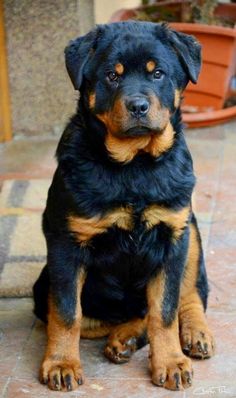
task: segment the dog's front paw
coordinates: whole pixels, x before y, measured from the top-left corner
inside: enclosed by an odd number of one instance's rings
[[[197,326],[193,325],[184,325],[181,329],[180,336],[182,348],[185,354],[193,358],[200,359],[205,359],[209,358],[214,355],[215,347],[214,339],[210,330],[205,326],[201,327],[201,325]]]
[[[155,385],[163,387],[167,389],[174,390],[182,390],[191,386],[192,382],[193,373],[191,360],[184,355],[179,353],[168,356],[164,361],[161,357],[160,360],[155,360],[151,357],[151,364],[152,381]]]
[[[61,359],[61,360],[48,357],[44,360],[41,367],[40,372],[40,380],[42,384],[47,384],[50,389],[60,391],[70,391],[74,390],[83,383],[83,374],[80,362],[78,359]]]

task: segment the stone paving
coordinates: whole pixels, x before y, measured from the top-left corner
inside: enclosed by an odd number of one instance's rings
[[[212,359],[204,361],[194,361],[195,376],[193,386],[184,392],[172,392],[153,386],[150,381],[147,364],[148,346],[135,354],[129,364],[117,365],[109,363],[103,356],[104,339],[93,341],[81,340],[81,355],[86,377],[85,384],[76,391],[69,393],[51,392],[39,384],[37,377],[38,370],[46,342],[45,327],[40,321],[36,320],[32,313],[32,302],[30,298],[0,299],[0,393],[4,398],[41,397],[77,397],[128,398],[155,397],[176,398],[204,397],[231,398],[236,397],[236,251],[236,185],[235,180],[236,160],[236,122],[205,129],[190,130],[185,133],[193,156],[197,182],[195,204],[202,234],[211,289],[208,313],[209,323],[216,337],[217,351]],[[40,140],[17,141],[0,146],[0,187],[2,179],[50,178],[55,167],[53,156],[55,150],[56,140],[51,138]]]

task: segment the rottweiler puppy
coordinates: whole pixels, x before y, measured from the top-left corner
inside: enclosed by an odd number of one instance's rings
[[[170,29],[167,25],[131,21],[98,26],[89,33],[72,41],[65,50],[66,66],[75,89],[80,91],[77,111],[65,129],[56,152],[58,166],[48,193],[47,205],[43,217],[43,229],[47,244],[47,263],[34,287],[35,312],[38,317],[47,322],[48,344],[40,372],[40,380],[54,390],[71,391],[83,382],[83,375],[79,353],[79,339],[109,336],[104,353],[114,363],[127,362],[136,350],[149,342],[151,378],[154,384],[174,391],[191,386],[193,373],[190,357],[204,359],[213,355],[214,342],[204,314],[207,304],[208,286],[198,226],[190,203],[195,182],[192,161],[183,133],[180,106],[182,93],[189,81],[196,83],[201,65],[200,46],[194,37]]]

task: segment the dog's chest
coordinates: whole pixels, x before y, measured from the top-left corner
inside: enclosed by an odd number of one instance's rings
[[[184,207],[179,210],[176,210],[155,204],[153,204],[143,208],[142,210],[138,212],[131,206],[121,206],[114,209],[101,216],[100,215],[89,218],[70,216],[68,221],[70,230],[76,237],[77,241],[81,244],[86,245],[90,243],[97,235],[101,235],[115,229],[126,231],[131,238],[135,240],[141,234],[151,232],[156,226],[165,226],[171,231],[171,235],[174,240],[178,239],[187,223],[190,211],[189,206]]]
[[[189,214],[189,200],[191,195],[192,183],[187,187],[184,174],[178,173],[176,168],[176,173],[170,173],[166,164],[157,164],[148,167],[141,163],[128,169],[120,169],[109,173],[109,172],[103,168],[98,182],[95,177],[85,180],[86,185],[82,187],[84,192],[86,192],[86,197],[78,191],[78,207],[83,214],[83,208],[87,208],[85,214],[96,214],[90,217],[88,216],[78,216],[75,214],[68,217],[69,229],[75,236],[77,241],[81,244],[85,245],[90,244],[95,237],[114,231],[124,231],[136,241],[140,241],[140,235],[151,234],[154,229],[160,229],[164,227],[172,239],[176,240],[181,234],[188,220]],[[178,205],[178,211],[173,207]]]

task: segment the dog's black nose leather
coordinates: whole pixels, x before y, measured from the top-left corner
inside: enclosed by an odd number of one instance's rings
[[[136,96],[138,97],[133,97],[126,100],[126,106],[129,111],[134,117],[138,118],[142,117],[146,115],[149,109],[149,103],[146,98]]]

